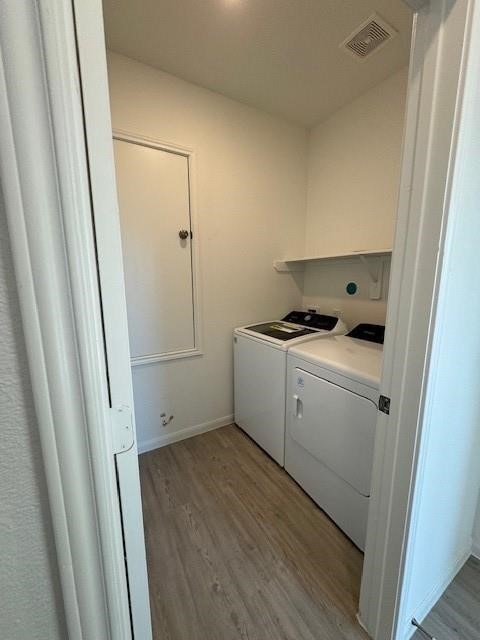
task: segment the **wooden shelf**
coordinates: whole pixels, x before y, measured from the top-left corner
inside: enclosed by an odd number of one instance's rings
[[[391,248],[387,249],[365,250],[353,251],[349,253],[330,254],[310,256],[295,257],[278,259],[274,261],[273,265],[276,271],[281,272],[296,272],[303,271],[306,263],[358,257],[363,262],[369,258],[387,256],[391,254],[392,250]]]

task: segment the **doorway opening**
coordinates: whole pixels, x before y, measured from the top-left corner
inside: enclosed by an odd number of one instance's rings
[[[400,0],[383,1],[381,8],[370,3],[272,3],[263,6],[242,2],[164,2],[141,7],[105,1],[104,10],[110,96],[125,275],[135,409],[152,618],[154,634],[175,638],[276,637],[314,638],[321,634],[354,639],[367,637],[356,619],[367,523],[382,349],[401,160],[412,15]],[[196,156],[193,170],[184,157],[171,149],[191,149]],[[330,340],[337,351],[334,367],[325,366]],[[195,353],[195,322],[201,324],[202,350]],[[198,220],[193,233],[186,221],[194,204]],[[354,345],[358,350],[354,366],[343,360]]]

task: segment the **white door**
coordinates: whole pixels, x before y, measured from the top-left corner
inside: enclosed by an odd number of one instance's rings
[[[132,380],[125,294],[123,261],[116,187],[103,26],[101,3],[96,0],[75,0],[75,21],[82,91],[82,101],[89,169],[95,236],[105,332],[105,353],[108,372],[111,407],[122,410],[122,416],[129,412],[132,418],[133,445],[124,450],[118,449],[115,455],[118,491],[120,496],[125,556],[129,591],[131,628],[124,629],[124,637],[139,640],[151,640],[152,636],[143,519],[133,404]]]
[[[133,362],[157,359],[195,349],[192,242],[191,235],[188,156],[126,139],[115,137],[114,150],[121,225],[131,358]]]

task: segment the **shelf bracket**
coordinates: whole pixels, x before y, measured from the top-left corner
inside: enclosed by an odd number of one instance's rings
[[[364,255],[358,255],[358,257],[363,264],[366,268],[373,283],[377,283],[379,279],[379,275],[378,262],[376,262],[377,269],[372,269],[373,266],[370,260]]]
[[[294,272],[303,272],[305,269],[305,265],[302,263],[296,263],[283,260],[275,260],[273,264],[275,270],[280,273],[285,272],[291,273]]]
[[[369,291],[369,296],[371,300],[377,300],[381,298],[382,290],[384,267],[384,261],[377,258],[370,258],[364,255],[359,255],[358,257],[367,270],[371,280]]]

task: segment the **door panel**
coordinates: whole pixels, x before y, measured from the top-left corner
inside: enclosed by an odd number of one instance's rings
[[[190,230],[189,168],[187,156],[123,140],[115,139],[114,146],[125,271],[125,279],[131,355],[133,359],[147,356],[164,355],[195,348],[192,260]],[[179,236],[179,230],[185,230],[189,235],[182,240]]]
[[[369,496],[371,479],[376,419],[376,406],[372,401],[296,367],[291,393],[293,400],[289,399],[289,405],[293,414],[290,421],[290,434],[294,440],[336,474],[364,496]]]
[[[115,177],[104,38],[101,4],[95,0],[74,0],[78,61],[80,66],[82,98],[94,225],[105,334],[105,353],[107,362],[111,407],[128,407],[133,413],[133,397],[124,284],[123,263]],[[115,455],[117,471],[117,485],[124,546],[122,564],[126,568],[130,606],[128,626],[123,624],[121,639],[148,640],[152,639],[146,557],[143,525],[135,421],[133,417],[132,428],[135,442],[130,449]],[[119,607],[123,608],[123,601],[119,601]]]

